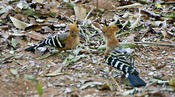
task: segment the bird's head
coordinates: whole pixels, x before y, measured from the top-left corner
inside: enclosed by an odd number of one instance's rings
[[[77,22],[72,23],[74,24],[69,24],[68,26],[70,34],[73,36],[75,35],[79,35],[80,30],[77,24]]]
[[[104,25],[102,28],[102,32],[105,38],[109,38],[111,36],[115,35],[115,34],[119,29],[116,25],[112,25],[108,26]]]

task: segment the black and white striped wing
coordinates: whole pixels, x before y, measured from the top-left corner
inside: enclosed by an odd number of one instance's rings
[[[110,55],[112,56],[106,56],[105,58],[105,62],[106,60],[107,64],[115,68],[124,72],[124,73],[126,77],[128,73],[134,73],[138,75],[138,73],[135,67],[134,67],[130,65],[132,64],[126,61],[131,59],[125,58],[127,56],[122,55],[114,56]]]
[[[47,45],[59,48],[64,48],[65,45],[63,39],[61,38],[65,36],[68,34],[60,34],[62,35],[56,34],[58,35],[51,36],[39,42],[39,45],[38,43],[37,47],[41,47]]]
[[[50,36],[46,38],[45,39],[40,41],[37,45],[31,46],[30,47],[26,49],[26,51],[30,51],[34,52],[37,48],[46,46],[47,45],[59,48],[64,48],[65,47],[65,43],[63,42],[67,39],[66,36],[67,38],[67,33],[63,34],[59,34],[52,36]]]

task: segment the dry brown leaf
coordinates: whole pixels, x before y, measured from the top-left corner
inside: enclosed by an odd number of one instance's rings
[[[168,32],[163,29],[161,32],[164,38],[168,38],[169,36],[169,34],[167,33]]]
[[[74,6],[74,11],[77,18],[79,18],[84,19],[86,16],[86,9],[83,5],[79,4],[79,5]]]
[[[125,41],[130,42],[134,42],[134,38],[138,35],[138,32],[134,33],[130,33],[128,37],[127,37]]]
[[[7,30],[9,28],[8,25],[2,25],[4,26],[0,26],[0,30]]]
[[[25,28],[25,30],[35,31],[36,30],[41,30],[42,26],[37,24],[33,25],[32,25]]]
[[[46,36],[39,33],[34,32],[36,31],[32,31],[26,34],[29,38],[30,37],[35,40],[41,40],[45,38],[46,38]]]
[[[17,14],[13,17],[19,20],[21,20],[28,21],[28,17],[24,14]]]

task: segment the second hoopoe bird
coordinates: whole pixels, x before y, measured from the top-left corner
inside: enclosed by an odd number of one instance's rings
[[[139,76],[139,74],[135,66],[133,59],[130,55],[130,54],[126,53],[128,52],[122,48],[121,47],[117,38],[115,37],[116,33],[119,29],[116,25],[112,25],[108,26],[103,26],[102,31],[104,37],[106,42],[106,50],[104,54],[105,58],[105,60],[107,63],[109,65],[115,68],[124,72],[125,76],[129,81],[130,85],[134,87],[145,86],[146,84]]]
[[[45,38],[45,39],[40,41],[37,45],[31,46],[28,48],[24,50],[29,51],[35,52],[35,51],[37,48],[47,46],[45,45],[53,46],[59,49],[60,50],[68,50],[76,48],[76,47],[80,42],[80,38],[79,40],[80,34],[79,35],[80,30],[77,25],[75,21],[73,24],[69,24],[68,26],[69,32],[67,33],[59,34]]]

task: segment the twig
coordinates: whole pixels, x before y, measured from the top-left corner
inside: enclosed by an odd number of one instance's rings
[[[140,22],[141,18],[141,13],[139,8],[139,15],[134,23],[131,24],[130,28],[133,29],[137,27],[137,26]]]
[[[115,9],[119,10],[129,8],[142,7],[143,5],[139,3],[135,3],[133,4],[124,6],[115,8]]]
[[[164,46],[175,47],[175,44],[162,43],[152,42],[124,42],[126,43],[121,43],[119,44],[123,47],[130,47],[143,46],[144,44],[158,46]],[[103,50],[107,47],[104,45],[100,46],[99,45],[98,50]]]
[[[91,27],[95,29],[98,33],[101,33],[102,32],[99,28],[95,27],[92,23],[91,26]]]
[[[108,70],[107,73],[109,76],[116,84],[119,89],[120,95],[122,94],[122,89],[118,83],[114,78],[109,72]],[[104,65],[100,65],[104,68],[105,68]]]
[[[98,0],[96,0],[96,10],[98,10]]]
[[[86,21],[87,19],[94,9],[93,7],[89,12],[85,18]]]
[[[87,20],[89,16],[92,12],[94,9],[93,7],[89,12],[85,18],[85,19],[83,23],[83,26]]]
[[[116,84],[119,89],[120,93],[120,96],[122,94],[122,90],[119,84],[118,83],[111,74],[110,75],[108,71],[108,74],[111,78]]]
[[[118,37],[123,36],[123,35],[131,33],[129,31],[125,31],[125,32],[118,34],[115,36]]]
[[[150,42],[127,42],[125,43],[120,43],[123,44],[139,44],[137,45],[141,44],[139,45],[146,44],[151,45],[162,46],[166,46],[175,47],[175,44],[164,43]]]

